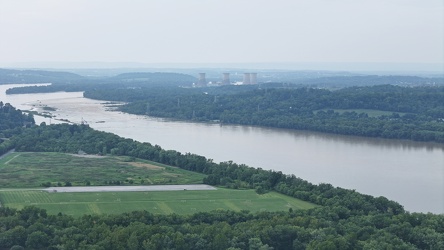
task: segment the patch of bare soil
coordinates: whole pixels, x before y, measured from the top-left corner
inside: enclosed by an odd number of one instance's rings
[[[155,170],[164,170],[165,168],[166,167],[162,167],[146,163],[138,162],[125,162],[123,163],[128,164],[132,166],[145,168]]]
[[[91,158],[105,158],[106,156],[97,155],[83,154],[70,154],[70,155],[78,157]]]

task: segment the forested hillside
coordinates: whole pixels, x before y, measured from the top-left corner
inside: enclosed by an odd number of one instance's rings
[[[404,87],[389,85],[378,85],[367,87],[352,87],[333,91],[325,89],[305,88],[290,89],[286,88],[260,88],[248,86],[229,86],[216,88],[194,89],[170,88],[145,88],[136,90],[128,89],[99,89],[84,92],[85,97],[97,99],[129,102],[119,109],[129,113],[187,120],[251,125],[308,130],[350,135],[426,141],[444,142],[444,87]]]
[[[65,72],[40,71],[34,70],[12,70],[0,69],[0,84],[17,83],[51,83],[50,85],[42,86],[33,86],[19,87],[7,90],[7,94],[40,93],[45,93],[61,91],[68,91],[66,92],[93,90],[106,88],[107,89],[138,89],[142,87],[169,86],[169,87],[176,86],[192,86],[192,83],[196,81],[195,77],[186,74],[157,72],[151,73],[147,72],[139,73],[125,73],[110,77],[87,77]]]
[[[16,127],[20,127],[22,126],[34,124],[34,120],[32,115],[28,115],[23,113],[8,103],[4,104],[0,99],[0,132],[3,130],[8,129],[12,129]]]
[[[228,211],[215,211],[207,213],[197,213],[191,216],[169,215],[156,215],[143,211],[138,211],[116,215],[86,215],[80,218],[75,218],[65,215],[48,215],[45,210],[31,207],[18,211],[6,208],[0,208],[0,248],[5,249],[22,249],[19,245],[31,249],[98,249],[102,250],[115,249],[198,249],[202,250],[213,249],[228,249],[232,250],[249,249],[331,249],[346,250],[363,249],[367,250],[380,249],[408,250],[419,249],[443,249],[444,245],[444,217],[440,215],[403,213],[398,215],[382,214],[377,213],[361,216],[353,216],[345,219],[337,216],[337,212],[334,208],[326,207],[310,210],[293,211],[278,213],[263,212],[254,214],[247,211],[238,212]]]
[[[25,70],[3,69],[0,68],[0,84],[23,83],[73,83],[78,82],[85,79],[85,77],[75,74],[67,72],[52,71],[36,70]]]
[[[389,75],[385,76],[375,75],[356,75],[354,76],[341,76],[323,77],[305,80],[303,83],[309,86],[334,89],[356,86],[362,86],[386,85],[388,84],[400,86],[444,86],[444,78],[435,77],[433,78],[427,78],[415,76],[407,76]],[[302,83],[300,81],[295,83]]]
[[[4,104],[0,99],[0,156],[9,150],[13,149],[14,145],[8,140],[2,132],[6,130],[23,127],[24,126],[30,126],[34,124],[34,119],[32,115],[28,115],[23,113],[19,110],[12,106],[8,103]]]

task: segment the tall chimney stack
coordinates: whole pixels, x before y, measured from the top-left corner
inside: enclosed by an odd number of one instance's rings
[[[257,84],[257,73],[250,73],[250,83],[253,84]]]
[[[250,84],[250,73],[244,73],[243,82],[244,85],[249,84]]]
[[[197,85],[198,87],[202,87],[207,86],[206,78],[205,75],[207,74],[203,73],[199,73],[199,77]]]
[[[223,78],[222,85],[229,85],[230,83],[230,79],[229,77],[230,73],[223,73]]]

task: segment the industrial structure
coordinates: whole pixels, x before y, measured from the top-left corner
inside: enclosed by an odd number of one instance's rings
[[[209,84],[206,79],[206,73],[199,73],[198,81],[193,85],[196,87],[202,87],[220,85],[228,85],[232,84],[231,80],[230,79],[230,73],[222,73],[222,81],[218,81],[217,83],[212,81]],[[232,83],[235,84],[242,84],[244,85],[257,84],[257,73],[243,73],[243,80],[242,82]]]
[[[199,73],[199,77],[197,85],[198,87],[202,87],[207,86],[206,78],[205,74],[206,75],[205,73]]]
[[[243,80],[243,84],[246,85],[251,83],[250,80],[250,73],[244,73]]]
[[[250,84],[257,84],[257,73],[250,73]]]
[[[231,83],[230,80],[230,76],[229,78],[230,73],[223,73],[223,78],[222,85],[229,85]]]

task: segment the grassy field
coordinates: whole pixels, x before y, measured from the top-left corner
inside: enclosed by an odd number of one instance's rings
[[[370,117],[388,116],[393,115],[391,114],[396,113],[400,115],[401,116],[405,115],[407,113],[397,112],[386,111],[367,109],[332,109],[336,112],[341,114],[347,112],[353,112],[353,111],[359,114],[361,113],[365,113]],[[327,109],[323,109],[323,111],[327,111]]]
[[[183,214],[191,214],[197,212],[209,211],[219,209],[241,211],[239,210],[261,211],[288,211],[291,207],[293,210],[314,208],[313,204],[290,197],[274,192],[261,195],[256,194],[254,190],[242,190],[222,189],[207,191],[168,191],[146,192],[108,192],[86,193],[49,193],[44,191],[32,190],[10,190],[4,189],[0,191],[0,202],[5,206],[20,209],[28,205],[32,205],[45,209],[51,214],[56,214],[60,212],[75,216],[80,216],[86,214],[115,214],[137,210],[145,210],[157,214],[168,214],[172,213]]]
[[[221,189],[209,191],[159,191],[137,192],[105,192],[83,193],[50,193],[30,188],[41,188],[41,183],[49,183],[53,186],[62,185],[69,181],[73,186],[98,185],[115,185],[114,181],[120,181],[123,185],[172,184],[200,184],[205,176],[200,174],[148,161],[126,157],[106,156],[77,155],[60,153],[43,153],[17,152],[8,155],[0,160],[0,205],[19,209],[31,205],[46,209],[51,214],[63,213],[78,216],[85,214],[115,214],[137,210],[145,210],[158,214],[191,214],[197,212],[219,209],[261,211],[286,211],[290,208],[295,209],[306,209],[314,207],[313,204],[273,192],[262,195],[258,195],[254,190],[243,190]]]
[[[153,162],[128,157],[108,156],[104,157],[98,156],[55,153],[16,152],[8,155],[0,160],[0,188],[21,188],[40,187],[42,183],[50,183],[51,186],[64,185],[69,181],[73,186],[94,185],[114,185],[118,180],[122,185],[159,184],[194,184],[201,183],[205,175]]]

